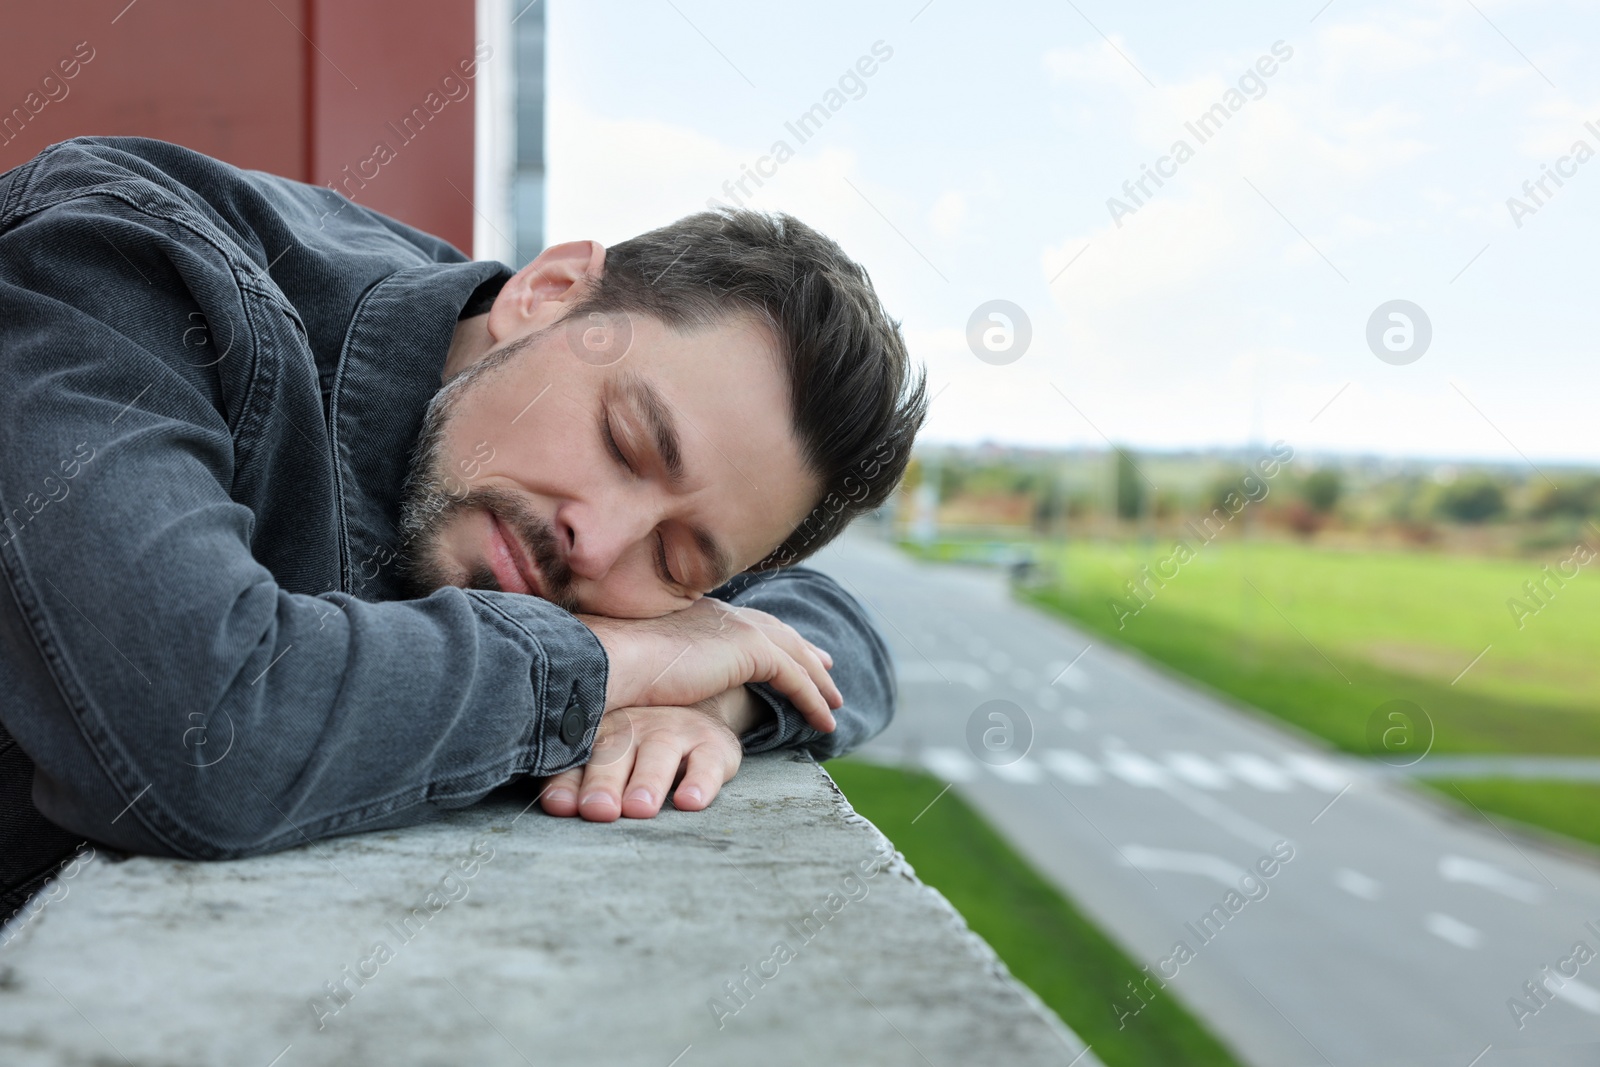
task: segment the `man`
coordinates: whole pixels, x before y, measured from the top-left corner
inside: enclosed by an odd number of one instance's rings
[[[895,697],[886,649],[857,604],[823,575],[790,568],[892,492],[926,408],[924,388],[864,272],[827,239],[789,217],[707,212],[608,249],[587,241],[554,246],[515,274],[317,188],[233,167],[166,143],[131,138],[84,138],[57,145],[0,178],[0,665],[1,859],[15,900],[82,837],[131,851],[200,858],[247,856],[334,834],[416,823],[523,775],[549,778],[541,802],[552,815],[651,817],[669,795],[684,810],[705,808],[747,752],[789,746],[835,756],[884,727]]]

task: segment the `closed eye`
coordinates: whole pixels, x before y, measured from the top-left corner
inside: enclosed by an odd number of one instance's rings
[[[631,473],[636,473],[619,447],[612,430],[608,411],[603,411],[602,416],[601,427],[603,440],[609,453],[617,462]]]
[[[660,575],[667,584],[678,585],[671,573],[666,554],[664,539],[658,531],[656,535],[657,547],[657,562]]]
[[[601,424],[602,437],[608,452],[618,464],[633,474],[637,473],[617,443],[610,423],[609,412],[603,410]],[[667,557],[664,538],[658,531],[656,535],[656,562],[659,576],[668,584],[681,587],[671,572]]]

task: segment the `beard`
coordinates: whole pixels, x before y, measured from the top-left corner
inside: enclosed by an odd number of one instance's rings
[[[525,545],[538,568],[548,601],[574,614],[580,607],[573,591],[573,576],[558,547],[556,531],[514,491],[496,487],[468,487],[456,476],[445,446],[452,418],[462,394],[501,361],[488,365],[476,365],[452,379],[430,401],[407,474],[401,501],[399,573],[410,597],[424,597],[446,585],[500,592],[504,591],[486,562],[479,561],[462,575],[461,568],[448,562],[442,545],[444,531],[456,518],[479,511],[488,512]]]

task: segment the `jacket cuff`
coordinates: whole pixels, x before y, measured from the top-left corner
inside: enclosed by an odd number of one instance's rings
[[[768,683],[750,683],[745,687],[772,711],[772,718],[740,737],[745,754],[763,753],[781,748],[807,745],[827,735],[810,726],[787,699],[779,695]]]
[[[530,663],[530,679],[533,697],[532,713],[519,745],[523,754],[519,772],[544,777],[587,762],[604,709],[609,669],[609,660],[596,634],[569,613],[544,600],[517,594],[484,594],[493,606],[530,637],[536,647]]]

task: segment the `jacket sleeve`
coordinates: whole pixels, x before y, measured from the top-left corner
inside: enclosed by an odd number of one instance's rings
[[[226,408],[199,386],[197,373],[156,354],[89,301],[77,305],[43,294],[27,275],[70,268],[70,251],[95,237],[44,231],[34,243],[0,244],[0,637],[0,720],[35,763],[33,803],[47,818],[70,831],[126,850],[192,858],[226,858],[271,851],[325,836],[426,820],[440,810],[469,804],[518,774],[548,774],[584,762],[604,704],[608,662],[596,637],[571,615],[534,597],[446,588],[420,600],[369,603],[338,593],[288,592],[252,552],[259,517],[229,495],[244,459]],[[105,232],[119,252],[103,282],[107,301],[136,295],[135,319],[178,334],[195,306],[181,284],[131,233]],[[298,432],[321,434],[314,410]]]
[[[835,713],[837,728],[831,735],[810,727],[792,703],[765,683],[748,686],[774,714],[772,720],[743,738],[745,752],[754,753],[783,748],[803,748],[820,760],[843,755],[880,733],[892,719],[896,703],[896,682],[889,650],[859,602],[829,577],[811,568],[798,566],[776,571],[741,575],[710,594],[733,605],[753,607],[776,617],[831,654],[835,662],[831,674],[845,701]]]

